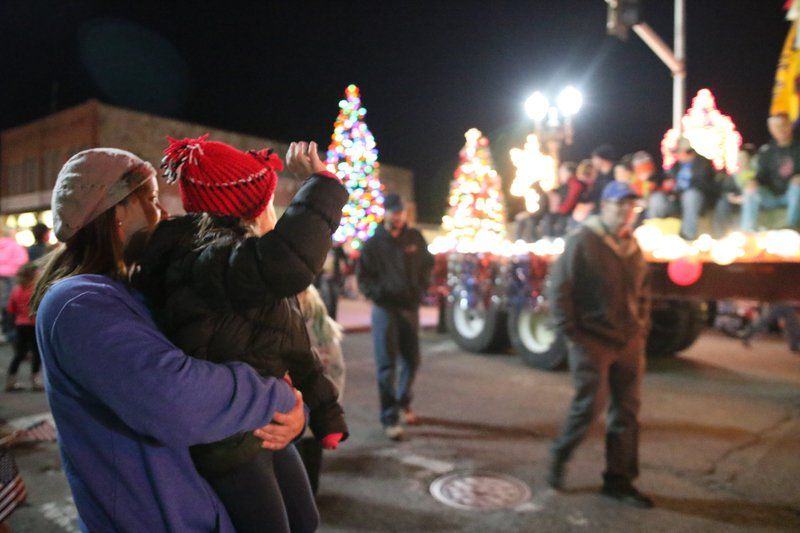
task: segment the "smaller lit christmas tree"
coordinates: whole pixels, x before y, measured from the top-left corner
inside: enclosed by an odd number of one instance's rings
[[[338,103],[340,109],[328,149],[326,163],[328,170],[336,174],[343,182],[350,193],[350,197],[343,209],[341,225],[333,236],[335,241],[348,243],[354,249],[358,249],[373,233],[384,213],[382,187],[379,177],[378,154],[374,138],[363,119],[367,110],[361,106],[360,92],[357,86],[350,84],[345,91],[345,98]]]
[[[711,161],[716,170],[731,173],[738,171],[738,152],[742,142],[742,138],[730,117],[721,113],[717,108],[715,100],[710,90],[706,89],[701,89],[694,98],[691,106],[681,120],[681,131],[672,128],[667,131],[662,140],[661,147],[664,168],[669,169],[676,163],[674,152],[682,135],[686,138],[695,152]]]
[[[460,163],[454,174],[454,178],[451,184],[448,213],[443,217],[443,227],[448,233],[447,237],[457,243],[476,242],[496,244],[506,237],[505,209],[500,178],[495,170],[489,147],[489,140],[478,130],[474,128],[465,133],[466,143],[460,154]]]

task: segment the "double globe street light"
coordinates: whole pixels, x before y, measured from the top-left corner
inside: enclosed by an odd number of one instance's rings
[[[556,157],[561,143],[568,145],[572,144],[573,136],[572,122],[573,118],[581,109],[583,102],[583,96],[578,89],[571,85],[564,88],[556,98],[555,105],[551,105],[549,99],[541,91],[536,91],[526,100],[524,105],[526,113],[534,122],[535,133],[540,140],[542,145],[546,146],[551,155]]]

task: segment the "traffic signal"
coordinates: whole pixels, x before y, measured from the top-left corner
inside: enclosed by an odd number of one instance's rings
[[[642,4],[641,0],[606,0],[608,6],[607,29],[607,33],[623,40],[627,39],[629,29],[642,21]]]

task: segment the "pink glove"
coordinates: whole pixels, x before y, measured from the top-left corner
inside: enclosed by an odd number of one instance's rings
[[[340,433],[335,433],[329,434],[323,437],[321,441],[323,448],[330,450],[335,450],[338,446],[343,437],[343,433],[339,432]]]

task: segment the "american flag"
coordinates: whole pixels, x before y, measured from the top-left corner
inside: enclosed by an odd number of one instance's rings
[[[50,420],[44,419],[22,430],[16,432],[13,441],[15,443],[34,442],[53,442],[57,440],[56,428]]]
[[[20,504],[24,502],[27,494],[25,485],[20,475],[11,453],[8,450],[0,449],[0,523],[2,523]]]
[[[17,444],[25,443],[48,442],[53,442],[57,440],[57,431],[51,419],[45,418],[38,421],[22,429],[18,429],[0,439],[0,446],[11,447]]]

